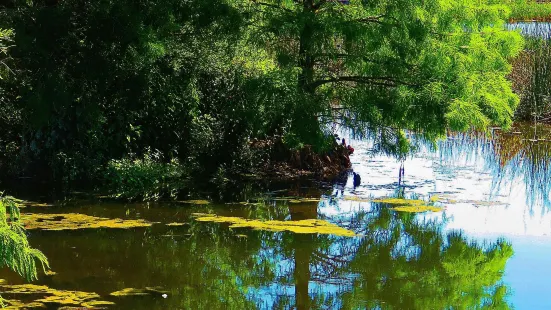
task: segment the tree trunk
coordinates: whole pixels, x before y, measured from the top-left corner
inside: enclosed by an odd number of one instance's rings
[[[299,60],[299,65],[301,69],[298,84],[301,90],[308,94],[312,94],[314,91],[312,84],[314,76],[313,42],[314,33],[315,29],[312,21],[315,13],[314,3],[313,0],[303,0],[303,12],[302,12],[304,23],[300,33]]]

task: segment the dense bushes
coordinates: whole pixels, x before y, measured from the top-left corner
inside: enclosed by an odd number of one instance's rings
[[[239,0],[119,0],[78,0],[56,1],[31,0],[0,3],[0,29],[14,29],[9,48],[1,49],[11,68],[9,76],[0,81],[0,175],[5,179],[21,176],[34,177],[61,188],[86,184],[95,185],[107,174],[118,180],[120,192],[130,197],[154,197],[172,192],[171,186],[159,176],[167,172],[171,178],[180,173],[200,183],[208,183],[256,166],[254,151],[249,148],[251,141],[281,137],[289,149],[307,149],[316,153],[330,152],[333,146],[333,132],[326,126],[337,120],[345,127],[379,136],[381,151],[408,150],[404,128],[434,140],[450,126],[456,129],[494,125],[508,126],[518,100],[505,77],[510,68],[507,60],[517,54],[523,44],[518,34],[500,31],[509,9],[497,1],[352,1],[345,5],[338,1],[267,1],[271,5]],[[158,162],[150,158],[146,150],[157,150],[163,159]],[[172,166],[171,162],[178,162],[182,169]],[[132,191],[129,184],[136,185],[138,190]],[[129,180],[135,175],[138,183]]]
[[[175,159],[168,162],[163,161],[162,155],[158,152],[147,152],[140,158],[127,158],[120,160],[111,160],[108,164],[105,176],[106,183],[110,192],[117,198],[151,200],[157,200],[162,197],[176,198],[181,190],[185,188],[189,183],[189,172]]]

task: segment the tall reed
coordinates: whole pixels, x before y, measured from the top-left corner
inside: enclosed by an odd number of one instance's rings
[[[518,120],[540,122],[547,122],[551,121],[551,37],[550,24],[545,24],[544,28],[548,28],[548,32],[544,33],[540,36],[527,37],[525,49],[513,62],[513,69],[510,78],[513,84],[513,89],[520,97],[521,101],[514,117]]]

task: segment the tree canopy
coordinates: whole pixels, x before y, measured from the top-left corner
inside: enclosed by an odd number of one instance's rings
[[[0,81],[3,104],[0,110],[0,167],[8,175],[27,174],[59,180],[97,179],[109,161],[159,151],[165,161],[176,158],[194,175],[210,177],[218,172],[245,167],[254,161],[249,148],[251,139],[281,136],[289,148],[310,144],[319,152],[331,149],[335,124],[377,137],[381,150],[397,153],[408,152],[409,146],[404,130],[421,134],[433,141],[448,129],[484,128],[490,125],[509,127],[518,100],[505,77],[510,71],[509,59],[518,54],[523,44],[519,33],[504,30],[503,24],[509,13],[508,7],[499,1],[393,0],[367,1],[292,0],[122,1],[71,1],[12,1],[2,6],[0,27],[13,30],[12,47],[1,50],[10,57],[10,67],[16,77]]]
[[[518,33],[504,31],[503,24],[509,12],[508,7],[496,1],[431,1],[397,0],[383,1],[271,0],[265,1],[238,2],[250,15],[247,41],[262,48],[274,63],[271,73],[290,78],[286,82],[297,86],[295,113],[296,127],[304,126],[304,122],[317,116],[328,124],[338,116],[346,126],[362,131],[370,130],[388,142],[395,141],[394,137],[403,138],[401,130],[406,129],[422,133],[432,139],[448,128],[463,130],[471,127],[484,128],[489,125],[509,126],[518,100],[505,77],[511,68],[507,61],[521,51],[522,39]],[[397,147],[405,145],[398,142]]]

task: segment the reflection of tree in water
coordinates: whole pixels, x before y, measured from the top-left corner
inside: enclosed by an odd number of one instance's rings
[[[361,238],[348,238],[323,235],[312,235],[284,234],[280,244],[269,244],[283,255],[277,259],[292,260],[292,266],[276,277],[287,279],[292,275],[294,286],[294,298],[280,298],[276,308],[294,307],[298,309],[319,308],[385,308],[408,309],[478,308],[491,305],[500,308],[508,308],[505,298],[508,290],[501,282],[505,264],[513,253],[511,245],[501,240],[483,245],[470,241],[458,232],[443,233],[439,228],[441,223],[434,221],[419,221],[415,215],[398,213],[389,210],[387,205],[374,204],[372,211],[356,214],[349,224],[366,236]],[[311,208],[306,218],[317,216],[317,209]],[[294,217],[291,209],[292,219],[304,219],[305,213],[301,210],[302,218]]]
[[[367,233],[356,250],[354,258],[347,267],[350,272],[357,275],[352,290],[344,294],[343,299],[344,308],[433,309],[459,308],[466,309],[479,308],[490,304],[495,307],[507,308],[505,297],[507,290],[501,281],[505,264],[513,253],[511,245],[501,240],[491,244],[481,245],[470,241],[459,233],[455,232],[443,233],[440,229],[440,224],[435,221],[418,221],[414,215],[393,212],[379,204],[377,215],[365,222],[370,226]]]
[[[451,139],[440,144],[440,156],[445,165],[453,165],[474,158],[484,160],[485,170],[490,171],[493,177],[493,188],[496,193],[506,185],[521,177],[526,187],[527,203],[530,207],[539,206],[551,207],[551,202],[549,194],[551,190],[551,129],[547,126],[537,126],[537,139],[534,139],[534,127],[526,125],[518,125],[509,133],[495,131],[491,134],[473,132],[466,134],[450,134]]]
[[[133,238],[118,239],[122,244],[110,244],[108,248],[124,249],[125,254],[116,256],[122,261],[132,258],[132,274],[121,274],[119,280],[124,283],[121,287],[142,287],[161,284],[170,290],[170,306],[176,308],[249,309],[253,308],[302,309],[353,308],[439,309],[451,307],[472,308],[491,302],[494,306],[505,307],[505,287],[500,283],[505,263],[512,253],[511,246],[500,241],[484,245],[477,244],[457,233],[444,233],[439,229],[441,222],[420,220],[418,215],[392,212],[384,204],[372,204],[368,211],[354,213],[344,224],[365,236],[354,238],[307,234],[277,233],[244,229],[231,231],[225,224],[192,222],[190,228],[170,228],[175,237],[162,237],[157,233],[142,237],[132,234]],[[280,217],[287,210],[287,219],[296,220],[322,217],[316,203],[279,205],[269,212],[259,212],[257,207],[251,207],[251,214]],[[151,307],[151,304],[132,304],[137,309]],[[247,234],[245,239],[237,234]]]

